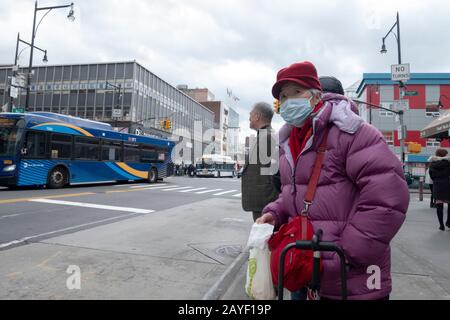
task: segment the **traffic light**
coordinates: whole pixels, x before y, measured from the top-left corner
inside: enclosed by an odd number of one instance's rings
[[[275,100],[273,103],[274,111],[275,113],[279,114],[280,112],[280,104],[279,100]]]
[[[422,149],[422,145],[419,143],[413,142],[409,142],[408,145],[408,152],[413,153],[421,153]]]
[[[170,128],[171,130],[171,122],[168,118],[166,121],[165,119],[165,128],[169,130]]]

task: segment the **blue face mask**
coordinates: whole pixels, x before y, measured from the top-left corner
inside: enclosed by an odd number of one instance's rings
[[[311,103],[312,97],[308,99],[307,98],[303,98],[287,99],[280,107],[280,115],[287,123],[298,127],[302,126],[311,114],[313,110]]]

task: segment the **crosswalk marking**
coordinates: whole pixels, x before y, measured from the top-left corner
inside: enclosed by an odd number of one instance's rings
[[[212,192],[224,190],[222,189],[211,189],[213,190],[209,190],[198,192],[195,193],[197,194],[203,194]]]
[[[192,189],[187,190],[179,191],[180,193],[184,193],[196,191],[203,190],[207,188],[203,187],[202,188],[198,188]]]
[[[176,188],[164,189],[161,191],[173,191],[185,189],[192,188],[191,186],[186,186],[188,187],[180,187]]]
[[[164,189],[169,189],[174,188],[179,186],[177,185],[171,185],[169,186],[165,186],[149,187],[141,188],[138,190],[147,190]]]
[[[234,192],[238,191],[236,190],[228,190],[230,191],[226,191],[214,194],[214,196],[218,196]]]
[[[165,186],[167,185],[165,182],[164,184],[160,184],[148,185],[150,184],[137,185],[131,186],[130,189],[133,189],[145,187],[147,188],[148,186],[148,188],[160,186]]]
[[[233,195],[233,197],[241,197],[242,194],[240,192],[239,194]]]
[[[113,206],[105,205],[92,204],[88,203],[76,202],[64,201],[48,199],[33,199],[29,201],[35,202],[51,204],[56,204],[70,206],[74,206],[90,208],[107,210],[116,211],[128,212],[146,214],[154,212],[154,210],[150,210],[134,208],[122,207]]]

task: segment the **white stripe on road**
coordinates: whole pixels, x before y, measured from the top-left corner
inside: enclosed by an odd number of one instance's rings
[[[48,236],[54,234],[72,230],[77,229],[110,221],[127,218],[133,216],[137,215],[139,213],[132,213],[130,214],[124,215],[101,220],[85,224],[78,225],[66,228],[53,231],[41,234],[31,236],[5,243],[0,244],[0,249],[3,249],[14,245],[23,243],[36,238]]]
[[[172,191],[186,189],[192,188],[192,186],[188,186],[186,187],[182,187],[167,189],[162,190],[164,191]]]
[[[214,194],[214,196],[218,196],[223,195],[229,193],[235,192],[238,190],[229,190],[231,191],[227,191]]]
[[[189,190],[179,191],[180,193],[184,193],[196,191],[207,189],[204,187],[200,188],[190,189]]]
[[[168,184],[163,183],[165,184],[153,184],[155,185],[144,184],[131,186],[130,189],[133,189],[145,187],[152,188],[150,187],[165,186]]]
[[[233,197],[241,197],[242,194],[240,192],[239,194],[233,195]]]
[[[33,199],[29,201],[35,202],[52,204],[56,204],[69,206],[73,206],[90,208],[106,210],[117,211],[137,213],[146,214],[154,212],[154,210],[141,209],[124,207],[111,206],[94,204],[77,202],[64,201],[47,199]]]
[[[197,194],[203,194],[213,192],[220,191],[224,189],[211,189],[213,190],[209,190],[198,192],[195,193]]]
[[[178,185],[173,185],[169,186],[162,186],[152,187],[148,187],[137,189],[140,190],[149,190],[162,189],[166,189],[171,188],[178,187]]]

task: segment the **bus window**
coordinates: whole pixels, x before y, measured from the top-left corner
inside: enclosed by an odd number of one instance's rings
[[[105,140],[103,140],[101,159],[103,161],[121,161],[122,157],[122,151],[121,144],[120,142],[116,142]]]
[[[141,162],[151,163],[160,162],[164,162],[164,161],[166,157],[167,149],[154,147],[155,146],[150,146],[144,145],[142,149],[141,158]]]
[[[6,122],[2,122],[5,124],[0,123],[0,156],[11,156],[15,155],[16,149],[16,144],[18,140],[17,137],[17,128],[14,127],[14,122],[11,122],[11,124],[6,125]],[[10,120],[8,119],[1,119],[4,120]]]
[[[70,159],[72,156],[72,136],[63,134],[52,134],[51,137],[51,158],[54,159]]]
[[[88,138],[84,137],[76,137],[75,140],[75,158],[77,159],[88,160],[98,160],[99,158],[99,139]]]
[[[140,150],[139,145],[125,144],[124,147],[124,162],[139,162],[140,160]]]
[[[46,134],[45,132],[41,132],[29,131],[28,133],[27,131],[25,146],[26,154],[23,155],[27,158],[45,158],[46,156]]]

